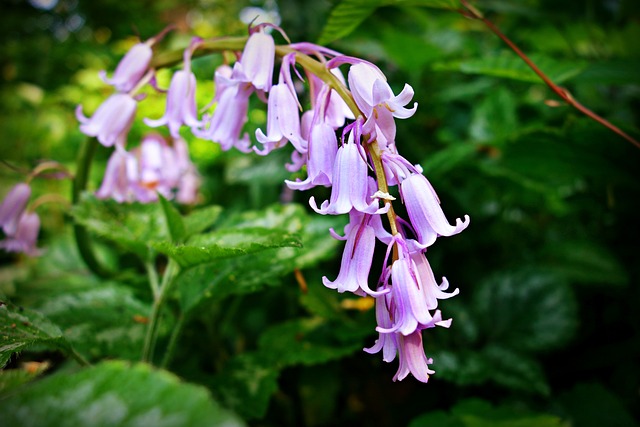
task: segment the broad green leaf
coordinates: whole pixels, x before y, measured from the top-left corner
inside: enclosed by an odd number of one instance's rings
[[[474,108],[472,119],[469,128],[470,138],[476,142],[483,142],[493,144],[499,143],[514,137],[518,129],[518,122],[516,116],[516,99],[510,91],[503,87],[499,87],[491,91],[484,97],[478,106]]]
[[[119,245],[126,250],[133,252],[145,259],[148,257],[148,246],[151,241],[170,241],[166,220],[158,204],[120,204],[112,200],[104,201],[96,199],[93,195],[85,194],[78,205],[74,206],[71,212],[75,220],[92,232]]]
[[[348,35],[378,8],[386,6],[418,6],[443,9],[450,9],[454,10],[460,7],[456,0],[342,0],[332,11],[320,37],[318,43],[321,44],[327,44]]]
[[[491,343],[523,351],[537,351],[555,348],[567,342],[574,334],[577,324],[576,306],[572,292],[563,280],[554,275],[533,268],[502,272],[489,277],[480,284],[473,297],[476,314],[475,319],[480,329],[486,331],[486,340]]]
[[[486,361],[486,365],[491,368],[490,380],[496,383],[511,389],[537,393],[543,395],[547,396],[551,393],[541,366],[533,359],[500,346],[487,346],[482,353]]]
[[[432,67],[433,71],[455,71],[467,74],[473,74],[491,76],[532,83],[544,83],[524,61],[511,51],[502,51],[501,54],[492,56],[488,55],[473,59],[434,63]],[[555,60],[546,56],[533,54],[529,57],[537,67],[551,79],[554,83],[559,84],[578,76],[586,67],[586,63],[582,61],[563,61]]]
[[[200,265],[183,272],[177,279],[176,288],[178,290],[181,308],[188,313],[204,303],[218,301],[232,294],[243,294],[257,291],[267,286],[273,286],[281,283],[282,278],[295,270],[315,265],[320,261],[335,256],[338,242],[330,237],[328,230],[331,226],[338,229],[344,218],[309,216],[300,205],[290,204],[285,206],[278,205],[259,211],[251,211],[227,218],[219,225],[221,229],[250,230],[258,228],[283,230],[282,234],[299,236],[303,248],[287,247],[277,248],[233,258],[222,258],[213,263]]]
[[[215,425],[240,426],[241,422],[218,405],[204,388],[181,382],[179,378],[165,371],[156,370],[146,364],[133,364],[117,361],[107,362],[73,373],[61,372],[31,384],[3,401],[3,409],[0,413],[0,424],[29,427],[104,426],[211,426]]]
[[[112,283],[103,283],[90,288],[54,295],[46,299],[38,309],[61,328],[66,339],[73,345],[75,349],[89,359],[95,359],[101,357],[119,358],[131,360],[139,359],[146,329],[146,324],[150,311],[150,307],[133,296],[131,289],[121,285]]]
[[[186,228],[182,217],[180,213],[170,201],[169,201],[161,195],[159,195],[160,204],[166,220],[170,237],[173,242],[182,242],[186,236]]]
[[[337,324],[320,318],[308,318],[306,319],[296,319],[272,327],[261,335],[259,342],[259,349],[274,365],[282,367],[296,364],[311,365],[321,363],[340,358],[362,349],[362,342],[358,340],[338,340],[334,330]],[[363,335],[370,331],[362,331]],[[347,328],[344,324],[342,327]]]
[[[489,402],[478,399],[467,399],[459,402],[452,408],[450,413],[439,411],[430,412],[419,416],[411,421],[408,427],[429,427],[433,426],[452,427],[569,427],[566,423],[556,416],[550,414],[538,413],[504,405],[495,407]]]
[[[224,367],[221,373],[215,377],[213,384],[214,393],[217,397],[226,407],[230,408],[246,419],[259,418],[263,417],[267,410],[271,396],[278,388],[277,379],[280,371],[265,361],[262,354],[254,352],[252,353],[245,353],[230,360]]]
[[[9,360],[12,354],[22,351],[34,345],[39,345],[51,349],[57,349],[66,352],[72,351],[68,342],[64,337],[61,329],[40,313],[8,303],[2,302],[0,306],[0,367],[4,367]]]
[[[255,227],[257,228],[227,229],[194,236],[185,244],[174,245],[167,242],[158,242],[150,244],[154,249],[165,254],[176,261],[182,268],[190,268],[200,264],[209,263],[224,258],[233,257],[250,254],[268,249],[286,247],[302,247],[299,238],[295,235],[287,233],[281,230]]]
[[[187,216],[183,217],[186,235],[188,237],[201,232],[205,231],[213,225],[218,219],[222,211],[222,207],[213,205],[215,206],[209,206],[192,211]]]

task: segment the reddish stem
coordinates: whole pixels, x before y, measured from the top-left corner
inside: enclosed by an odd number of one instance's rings
[[[483,16],[476,8],[472,6],[465,0],[460,0],[462,5],[467,10],[462,10],[461,13],[468,17],[482,21],[489,29],[506,43],[551,89],[567,103],[579,111],[593,120],[603,125],[624,138],[640,149],[640,143],[622,130],[605,119],[601,117],[583,105],[574,98],[569,91],[557,85],[545,74],[540,70],[530,58],[526,55],[505,35],[497,28],[497,26]]]

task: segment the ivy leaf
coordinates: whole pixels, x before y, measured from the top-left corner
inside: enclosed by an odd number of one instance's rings
[[[327,44],[350,34],[369,16],[378,8],[386,6],[418,6],[443,9],[456,9],[460,6],[456,0],[343,0],[333,9],[319,39],[318,43],[322,45]]]
[[[170,372],[156,370],[145,364],[132,365],[119,361],[103,363],[74,373],[61,372],[31,384],[3,401],[3,409],[0,413],[0,425],[59,427],[84,425],[99,426],[139,426],[143,425],[182,426],[210,426],[214,425],[241,426],[241,422],[218,405],[204,388],[182,382]]]
[[[146,324],[150,310],[149,306],[135,298],[131,290],[125,286],[113,283],[103,283],[93,287],[50,296],[37,308],[61,328],[66,339],[73,345],[75,349],[87,358],[93,359],[101,357],[121,358],[131,360],[139,359],[146,328]]]
[[[148,243],[155,241],[169,241],[170,237],[168,233],[167,221],[158,204],[120,204],[111,200],[98,200],[95,196],[85,193],[82,197],[80,203],[73,207],[71,213],[76,221],[97,235],[116,243],[124,249],[139,255],[143,259],[148,259]]]
[[[58,326],[54,324],[43,315],[34,311],[3,302],[0,305],[0,337],[2,337],[0,344],[0,368],[5,366],[13,353],[19,352],[34,345],[41,345],[47,348],[51,348],[61,350],[66,353],[71,352],[71,347]]]
[[[268,249],[284,247],[302,247],[299,238],[295,235],[284,232],[282,230],[261,228],[227,229],[194,236],[185,244],[174,245],[167,242],[157,242],[150,244],[154,249],[168,256],[178,262],[181,267],[188,268],[207,263],[223,258],[233,257],[250,254]]]

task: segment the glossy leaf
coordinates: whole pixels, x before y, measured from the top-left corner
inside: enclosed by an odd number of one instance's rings
[[[143,425],[166,426],[207,426],[216,425],[241,426],[241,422],[218,405],[204,388],[184,383],[179,378],[165,371],[156,370],[145,364],[129,364],[119,361],[103,363],[74,373],[61,372],[31,384],[3,401],[3,409],[0,413],[0,424],[41,427],[53,426],[58,427],[85,425],[100,426],[139,426]]]

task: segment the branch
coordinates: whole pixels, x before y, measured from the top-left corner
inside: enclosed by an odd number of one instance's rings
[[[567,103],[588,117],[608,128],[628,141],[640,149],[640,143],[629,135],[605,119],[601,117],[583,105],[574,98],[568,90],[557,85],[533,63],[533,61],[528,57],[505,35],[490,21],[483,16],[481,12],[471,5],[465,0],[460,0],[462,5],[466,9],[460,11],[464,16],[481,21],[495,34],[505,42],[551,89]]]

